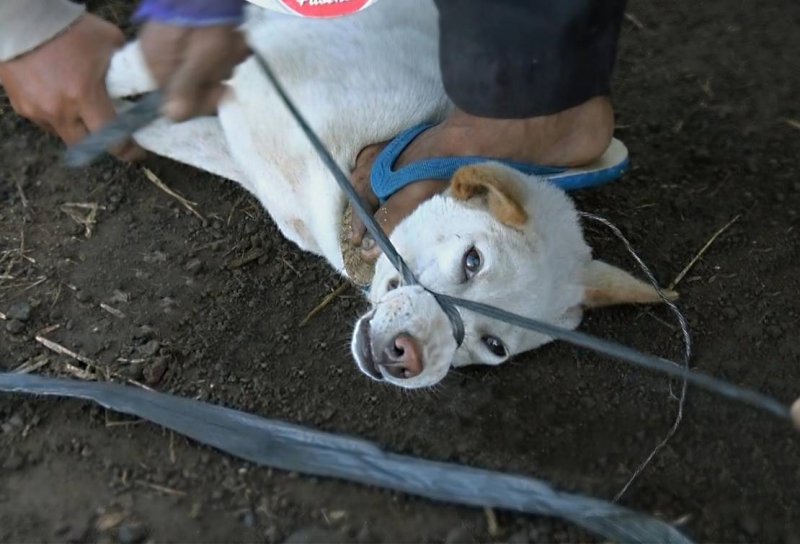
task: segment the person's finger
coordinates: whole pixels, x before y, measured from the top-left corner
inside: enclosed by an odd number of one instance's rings
[[[210,68],[195,61],[187,61],[180,66],[170,81],[167,88],[167,99],[163,109],[166,116],[177,122],[183,121],[199,114],[208,103],[208,95],[213,92],[216,85]]]
[[[224,82],[232,76],[234,68],[248,56],[248,48],[243,34],[229,26],[194,29],[187,40],[181,64],[170,79],[166,89],[167,93],[167,102],[165,106],[165,114],[174,120],[179,121],[198,115],[215,113],[219,102],[225,91]]]
[[[230,59],[234,43],[231,39],[230,30],[225,28],[205,28],[193,31],[187,42],[182,62],[170,79],[166,89],[167,99],[164,109],[166,115],[175,121],[182,121],[208,112],[212,104],[216,107],[216,101],[221,95],[220,85],[231,73],[233,66]]]
[[[53,127],[57,135],[68,145],[73,145],[84,139],[89,133],[88,129],[80,119],[70,119],[53,123]]]
[[[197,115],[214,115],[217,113],[219,104],[225,93],[229,90],[229,86],[223,83],[218,84],[213,86],[200,97],[200,101],[198,107]]]
[[[386,234],[390,236],[394,229],[413,209],[413,205],[394,205],[390,200],[386,205],[378,209],[374,216],[377,223]],[[370,262],[377,260],[382,253],[380,248],[368,234],[361,245],[361,253],[364,260]]]
[[[83,123],[90,132],[96,132],[104,127],[116,117],[116,112],[112,102],[108,96],[104,86],[100,85],[82,105],[80,111]],[[130,139],[108,151],[122,160],[129,161],[135,160],[144,156],[144,151]]]
[[[368,263],[377,261],[380,256],[382,252],[378,245],[372,242],[370,237],[370,244],[364,245],[361,249],[361,255],[363,260]]]
[[[144,59],[153,78],[161,85],[166,84],[173,75],[176,69],[180,64],[187,41],[191,33],[191,29],[151,21],[146,23],[140,31],[138,37]]]
[[[351,214],[350,227],[351,225],[350,241],[355,246],[359,246],[363,244],[366,236],[366,227],[361,219],[354,210]],[[380,204],[379,202],[370,191],[369,194],[364,194],[363,190],[357,190],[367,208],[370,213],[375,213]]]
[[[385,142],[368,146],[360,151],[356,158],[355,166],[351,172],[351,182],[357,193],[367,205],[370,212],[374,213],[380,205],[380,201],[373,192],[371,184],[371,171],[375,159],[386,144]],[[367,244],[371,246],[374,242],[371,238],[366,236],[366,228],[359,217],[354,212],[351,216],[351,243],[355,246]]]
[[[375,220],[385,233],[390,236],[398,224],[411,214],[423,202],[445,190],[448,185],[448,181],[427,180],[412,184],[394,194],[374,215]],[[362,242],[362,257],[368,261],[377,260],[381,252],[376,243],[373,247],[365,247]]]
[[[379,200],[375,197],[367,180],[363,179],[364,173],[359,171],[353,173],[352,182],[354,187],[369,211],[374,214],[380,204]],[[358,215],[354,211],[351,215],[351,228],[350,241],[355,246],[362,245],[366,231],[366,227]]]
[[[354,180],[354,187],[364,203],[367,209],[370,213],[374,213],[378,209],[380,202],[371,191],[371,187],[365,187],[359,180]],[[350,241],[355,246],[359,246],[364,243],[366,228],[363,222],[354,209],[351,214],[351,226]]]
[[[361,246],[364,240],[366,232],[366,228],[362,220],[358,217],[356,213],[352,211],[350,222],[350,243],[354,246]]]
[[[234,33],[233,45],[231,49],[231,55],[233,60],[234,66],[239,64],[248,58],[252,53],[245,36],[242,32],[237,30]]]

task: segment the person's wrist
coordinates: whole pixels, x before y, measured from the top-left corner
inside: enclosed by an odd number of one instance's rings
[[[134,16],[134,20],[138,22],[155,22],[177,26],[198,27],[228,25],[238,25],[243,21],[244,11],[244,0],[142,0]]]

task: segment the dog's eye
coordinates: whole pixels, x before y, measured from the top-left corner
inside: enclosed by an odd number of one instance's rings
[[[387,284],[387,292],[395,289],[399,287],[399,279],[395,278],[391,278]]]
[[[480,269],[482,265],[482,258],[478,250],[473,247],[465,253],[463,260],[463,266],[467,279],[468,279],[475,275]]]
[[[493,336],[488,335],[481,338],[482,342],[492,354],[498,357],[507,357],[507,350],[505,346],[502,341],[497,338]]]

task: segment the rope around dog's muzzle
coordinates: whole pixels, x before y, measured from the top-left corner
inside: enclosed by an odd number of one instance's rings
[[[728,398],[749,404],[785,420],[793,420],[796,427],[800,430],[800,405],[792,410],[774,398],[683,367],[669,360],[645,354],[627,346],[592,336],[578,331],[566,329],[530,318],[525,317],[485,304],[437,293],[421,285],[370,212],[350,181],[292,101],[266,61],[258,52],[253,51],[254,57],[340,187],[348,197],[356,213],[383,253],[408,285],[419,285],[434,297],[451,322],[454,337],[459,347],[463,342],[465,330],[458,307],[588,349],[607,356],[686,380],[690,383]]]

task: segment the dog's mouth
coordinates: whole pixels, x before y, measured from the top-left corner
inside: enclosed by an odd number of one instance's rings
[[[354,352],[357,364],[362,371],[374,380],[382,381],[383,377],[376,364],[372,350],[371,333],[371,320],[373,313],[360,318],[354,333]]]

